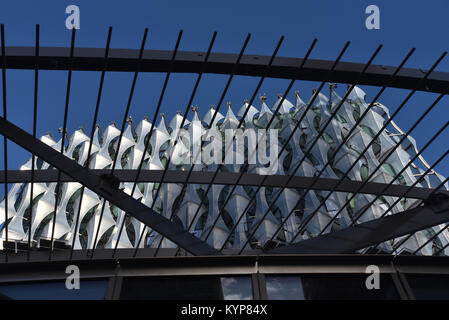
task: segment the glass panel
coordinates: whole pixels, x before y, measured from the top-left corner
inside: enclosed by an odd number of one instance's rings
[[[104,300],[108,284],[108,279],[84,280],[81,279],[80,284],[80,289],[68,290],[65,285],[65,281],[34,282],[18,283],[4,284],[0,285],[0,299],[27,300]]]
[[[266,276],[266,282],[267,296],[269,300],[304,300],[303,288],[302,287],[301,278],[298,276]]]
[[[251,278],[249,277],[220,277],[224,301],[225,300],[252,300],[253,298]]]
[[[449,275],[411,274],[406,276],[407,280],[417,300],[449,300]]]

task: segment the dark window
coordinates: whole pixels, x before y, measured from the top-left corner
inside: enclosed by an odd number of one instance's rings
[[[412,289],[414,295],[417,300],[449,300],[449,275],[409,274],[406,277],[409,284]]]
[[[123,280],[121,294],[120,298],[126,300],[169,300],[173,299],[180,300],[193,300],[197,299],[206,300],[240,300],[252,299],[251,277],[229,277],[207,276],[203,277],[197,276],[183,277],[185,276],[167,276],[165,277],[128,277]]]
[[[342,299],[353,300],[387,300],[400,298],[393,283],[391,276],[387,274],[380,275],[380,289],[367,290],[365,283],[369,274],[302,274],[304,275],[270,276],[266,276],[267,295],[269,300],[338,300]]]
[[[20,283],[0,284],[0,299],[25,300],[101,300],[105,299],[106,292],[109,280],[105,279],[85,280],[81,279],[80,284],[80,289],[76,289],[70,290],[66,288],[65,281],[45,281]]]

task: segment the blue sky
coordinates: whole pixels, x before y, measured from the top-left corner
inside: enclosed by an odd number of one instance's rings
[[[449,29],[449,4],[448,0],[418,1],[363,1],[347,0],[333,1],[325,0],[303,1],[206,1],[202,0],[180,1],[99,1],[69,1],[57,0],[23,1],[1,1],[0,8],[0,22],[6,24],[6,46],[34,46],[35,26],[38,22],[41,27],[41,46],[70,46],[70,31],[65,28],[65,8],[72,3],[80,7],[81,29],[77,32],[76,47],[105,47],[108,26],[113,27],[111,48],[139,48],[145,26],[150,29],[146,49],[173,49],[179,29],[185,30],[179,50],[205,51],[214,31],[219,32],[212,51],[238,53],[247,34],[252,34],[246,53],[271,55],[281,35],[286,36],[278,56],[303,57],[313,39],[319,38],[310,58],[335,59],[347,40],[352,43],[341,61],[367,62],[379,43],[384,46],[374,63],[397,66],[413,46],[417,50],[406,66],[427,69],[449,46],[446,34]],[[62,126],[67,72],[53,71],[41,71],[40,75],[38,109],[38,136],[49,131],[58,138],[57,129]],[[70,132],[81,126],[90,131],[100,76],[100,72],[74,72],[68,119]],[[32,132],[33,71],[7,70],[8,119]],[[103,128],[113,120],[121,124],[132,81],[132,73],[107,73],[100,112],[100,123]],[[130,113],[137,123],[146,114],[152,119],[165,74],[140,74]],[[196,76],[177,74],[170,79],[162,109],[170,117],[177,111],[186,108]],[[449,118],[449,100],[446,96],[412,134],[421,147]],[[194,102],[204,113],[210,104],[216,104],[227,77],[218,75],[204,75]],[[417,93],[395,120],[405,132],[435,98],[435,94]],[[243,98],[250,98],[259,78],[240,77],[233,82],[225,101],[232,101],[235,112],[242,104]],[[264,84],[258,94],[267,93],[270,105],[274,102],[277,94],[284,91],[288,84],[286,80],[269,79]],[[366,30],[365,25],[365,9],[370,3],[380,7],[380,30]],[[429,163],[433,163],[448,147],[449,133],[445,134],[423,154]],[[390,89],[379,100],[393,111],[409,91]],[[9,169],[18,168],[30,155],[11,143],[9,147]],[[300,90],[303,100],[307,100],[318,83],[297,81],[294,88]],[[449,176],[449,159],[437,166],[437,171]],[[446,57],[436,70],[449,71],[449,57]],[[379,88],[364,87],[370,102]],[[0,156],[0,167],[3,168],[3,156]],[[341,94],[345,86],[341,85],[338,90]],[[0,144],[0,155],[4,146]],[[258,107],[260,101],[253,103]]]

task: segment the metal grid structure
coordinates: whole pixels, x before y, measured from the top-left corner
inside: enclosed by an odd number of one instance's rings
[[[188,73],[197,74],[195,85],[181,118],[179,128],[184,126],[203,74],[210,73],[229,75],[209,125],[213,124],[234,76],[239,75],[259,77],[257,86],[242,114],[237,129],[242,126],[265,78],[290,79],[289,83],[266,126],[270,127],[296,80],[321,81],[320,85],[305,107],[307,112],[313,105],[326,83],[334,82],[348,84],[348,89],[319,131],[316,139],[305,152],[304,159],[357,85],[369,85],[381,88],[364,113],[359,116],[358,125],[387,87],[412,90],[360,155],[355,165],[416,91],[439,93],[438,97],[406,134],[402,133],[394,151],[449,90],[449,73],[434,71],[445,56],[445,51],[428,70],[402,68],[413,53],[413,48],[397,68],[371,64],[383,46],[378,47],[366,64],[340,62],[350,42],[347,42],[335,61],[308,59],[316,43],[315,39],[302,59],[276,57],[283,40],[282,36],[271,56],[246,55],[245,50],[250,39],[248,35],[239,54],[212,53],[212,49],[217,33],[213,34],[207,52],[178,52],[182,34],[181,30],[173,51],[144,50],[148,31],[144,32],[140,50],[110,49],[112,28],[109,28],[105,49],[75,48],[75,29],[73,29],[70,48],[40,48],[39,43],[39,26],[36,27],[36,43],[34,47],[7,47],[5,43],[5,30],[1,25],[1,49],[3,114],[0,118],[0,132],[4,137],[4,171],[0,172],[0,182],[4,183],[6,196],[9,183],[30,183],[32,196],[34,184],[40,182],[77,182],[82,185],[81,200],[86,188],[101,197],[103,202],[100,217],[101,226],[106,200],[146,226],[137,236],[138,242],[132,253],[118,248],[118,240],[113,250],[95,250],[74,250],[75,239],[64,251],[54,251],[61,245],[53,235],[57,217],[54,213],[50,240],[43,239],[39,245],[48,248],[48,260],[56,259],[95,258],[97,253],[128,256],[157,255],[164,251],[161,245],[166,238],[178,246],[173,250],[165,250],[165,254],[184,254],[201,255],[281,253],[296,254],[332,254],[353,253],[371,248],[369,252],[385,241],[405,236],[403,243],[416,232],[449,222],[449,191],[442,190],[448,179],[434,189],[417,187],[418,180],[408,187],[394,183],[446,127],[447,122],[389,183],[370,182],[374,172],[364,181],[346,180],[348,171],[340,180],[321,177],[328,163],[312,177],[295,175],[299,165],[288,175],[261,175],[249,173],[246,166],[239,173],[223,172],[218,168],[214,171],[205,172],[195,171],[193,164],[189,171],[169,170],[170,155],[164,170],[145,170],[143,155],[137,169],[119,170],[115,169],[139,72],[165,72],[166,76],[143,153],[147,152],[171,73]],[[139,182],[152,182],[160,184],[181,183],[183,192],[189,184],[207,184],[207,193],[214,184],[230,185],[231,190],[224,202],[225,206],[238,186],[256,186],[257,190],[239,218],[248,210],[260,188],[270,186],[281,189],[292,188],[304,190],[298,202],[311,190],[330,191],[313,213],[299,227],[295,236],[289,243],[258,248],[246,248],[259,225],[255,227],[243,246],[237,250],[226,250],[228,237],[219,249],[192,234],[190,226],[185,228],[174,222],[173,215],[167,218],[158,213],[154,208],[155,200],[149,207],[133,197]],[[131,89],[123,117],[116,153],[111,169],[91,169],[64,155],[72,74],[74,70],[91,71],[102,71],[91,130],[88,158],[91,154],[101,100],[105,73],[109,71],[134,72]],[[295,242],[298,236],[333,192],[346,192],[352,194],[333,218],[337,219],[343,208],[358,194],[370,194],[376,196],[372,203],[384,195],[398,198],[380,218],[352,225],[337,231],[327,230],[333,220],[314,238]],[[59,152],[36,137],[39,70],[66,70],[68,74],[61,143]],[[7,115],[7,69],[30,69],[35,71],[34,94],[33,133],[29,133],[9,121]],[[31,235],[22,243],[12,243],[8,237],[8,197],[5,196],[3,209],[5,216],[3,230],[5,237],[3,254],[5,263],[14,258],[13,249],[21,246],[28,260],[35,256],[42,260],[42,251],[37,254],[33,251]],[[7,165],[8,153],[6,140],[11,141],[32,153],[31,170],[10,170]],[[147,227],[160,235],[157,246],[150,250],[139,247]],[[420,200],[414,207],[397,214],[388,215],[392,208],[404,198],[412,198]],[[40,170],[35,168],[36,157],[58,170]],[[274,243],[275,237],[295,210],[291,210],[268,242]],[[121,182],[133,182],[130,195],[119,188]],[[447,150],[423,175],[433,172],[433,168],[447,155]],[[287,140],[289,141],[302,122],[300,118]],[[354,126],[335,152],[340,150],[356,126]],[[258,224],[263,222],[275,201],[273,201]],[[94,245],[99,237],[99,226],[95,233]],[[59,198],[60,188],[55,188],[55,198]],[[75,223],[79,225],[80,203]],[[213,223],[212,229],[222,214],[222,209]],[[118,236],[120,238],[125,222],[124,218]],[[161,188],[157,188],[154,198],[158,197]],[[436,237],[447,228],[441,228]],[[421,248],[434,239],[430,238]],[[57,200],[53,211],[57,212]],[[279,154],[287,147],[285,143]],[[436,254],[444,251],[447,245]]]

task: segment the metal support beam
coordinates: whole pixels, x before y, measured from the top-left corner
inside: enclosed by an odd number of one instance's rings
[[[420,81],[427,70],[404,68],[391,80],[390,78],[397,67],[378,65],[371,65],[362,77],[359,76],[365,64],[340,62],[336,68],[330,72],[334,61],[308,59],[300,73],[296,72],[304,59],[298,58],[276,57],[268,70],[265,69],[271,57],[256,55],[244,55],[238,65],[234,64],[238,58],[238,54],[216,53],[211,53],[203,72],[218,74],[232,74],[250,76],[263,76],[277,78],[316,81],[322,81],[325,77],[329,82],[348,83],[353,83],[357,82],[361,85],[383,86],[383,84],[390,80],[389,87],[449,94],[449,72],[433,72],[425,82]],[[172,73],[197,73],[203,66],[205,52],[192,52],[178,51],[175,61],[171,62],[173,51],[145,50],[142,59],[140,72],[166,72],[171,68]],[[54,47],[40,47],[39,68],[43,70],[67,70],[71,64],[70,55],[70,48]],[[102,71],[104,66],[104,48],[76,48],[73,61],[72,70],[97,71]],[[6,68],[13,69],[34,69],[36,64],[35,60],[34,47],[6,47]],[[119,71],[134,72],[139,50],[121,49],[111,49],[108,58],[106,71]]]
[[[314,177],[295,176],[286,184],[290,176],[288,175],[264,175],[244,173],[239,181],[240,172],[219,172],[214,179],[214,171],[205,172],[193,171],[187,181],[188,172],[179,170],[168,170],[162,182],[163,170],[142,170],[138,176],[138,170],[130,169],[115,169],[114,176],[119,182],[132,182],[181,183],[187,182],[189,184],[208,184],[212,183],[222,185],[231,185],[254,186],[271,187],[288,186],[285,188],[304,189],[310,188],[314,190],[330,190],[334,188],[336,192],[349,192],[353,193],[356,191],[363,194],[368,194],[388,196],[401,197],[407,192],[407,198],[416,199],[427,199],[434,189],[419,187],[410,188],[402,185],[371,182],[365,183],[361,181],[356,181],[327,178],[320,178],[313,184]],[[31,170],[9,170],[7,175],[9,183],[27,183],[31,182]],[[58,174],[57,170],[48,169],[50,170],[35,170],[34,175],[34,182],[56,182]],[[89,169],[92,175],[100,176],[108,174],[111,171],[107,169]],[[76,182],[77,180],[66,174],[62,174],[60,182]],[[5,172],[0,170],[0,183],[5,182]],[[444,193],[449,196],[449,191],[440,191]]]
[[[342,230],[326,234],[290,245],[276,248],[268,251],[269,253],[292,254],[333,254],[352,253],[358,250],[392,239],[437,225],[442,224],[449,221],[449,197],[444,194],[438,194],[427,201],[426,205],[412,209],[396,214],[387,216],[346,228]]]
[[[177,224],[170,221],[155,211],[149,208],[129,195],[108,183],[109,179],[105,179],[93,173],[88,169],[81,166],[71,159],[63,155],[10,122],[0,116],[0,133],[15,143],[39,157],[70,177],[112,203],[149,227],[162,234],[170,240],[194,255],[215,255],[220,253],[212,247],[194,236]]]

